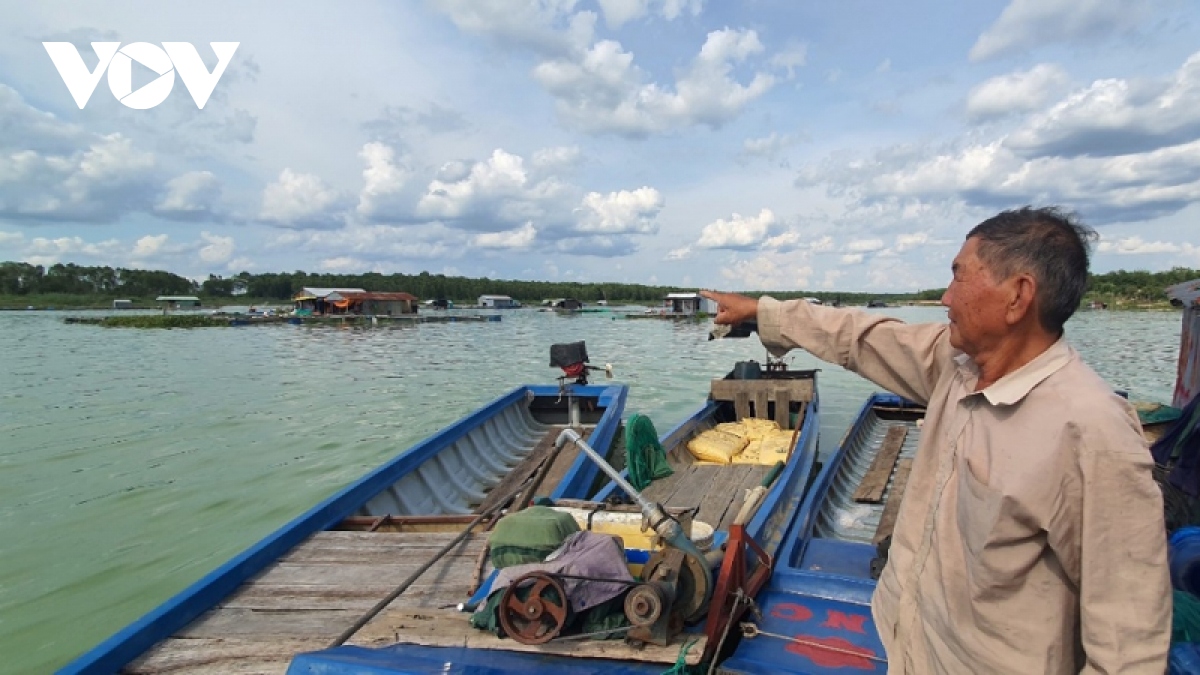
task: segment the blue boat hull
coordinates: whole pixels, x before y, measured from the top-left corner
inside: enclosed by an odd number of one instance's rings
[[[297,655],[288,671],[289,675],[346,675],[350,673],[428,675],[435,673],[465,673],[495,675],[511,675],[531,673],[562,673],[572,675],[596,673],[661,673],[669,667],[659,663],[641,663],[614,655],[606,658],[574,658],[533,653],[451,647],[438,647],[399,644],[383,648],[341,647]],[[746,525],[746,532],[757,541],[768,554],[780,557],[794,527],[815,472],[819,429],[819,402],[814,386],[813,399],[809,401],[787,463],[778,475],[754,516]],[[689,440],[718,423],[736,419],[731,404],[709,400],[685,420],[660,436],[660,441],[667,453],[685,447]],[[592,497],[595,502],[619,495],[620,490],[615,483],[608,483]],[[702,623],[687,630],[696,636],[705,627]],[[718,543],[724,539],[726,532],[717,531],[715,539]],[[482,589],[476,599],[487,594]]]
[[[313,534],[335,528],[346,519],[373,512],[367,506],[418,471],[439,469],[437,457],[463,439],[482,431],[493,436],[514,408],[542,408],[537,414],[550,415],[549,425],[567,421],[567,413],[555,408],[570,397],[562,395],[557,385],[529,385],[518,387],[402,453],[287,524],[63,668],[60,673],[104,674],[117,672],[159,642],[175,634],[236,591],[243,583],[259,574]],[[607,449],[618,431],[628,390],[625,385],[597,386],[568,385],[575,400],[587,401],[592,427],[591,441],[595,447]],[[560,482],[556,492],[579,498],[586,497],[599,471],[581,456]]]

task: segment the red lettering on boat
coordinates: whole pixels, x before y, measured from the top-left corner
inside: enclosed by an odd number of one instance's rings
[[[864,623],[867,617],[863,615],[854,614],[848,615],[842,612],[835,610],[827,610],[827,620],[821,626],[833,629],[842,629],[865,635]]]
[[[771,612],[772,617],[788,620],[797,621],[806,621],[813,617],[813,613],[805,606],[793,603],[781,603],[773,608]]]

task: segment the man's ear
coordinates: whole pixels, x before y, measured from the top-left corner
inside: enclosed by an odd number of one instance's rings
[[[1010,291],[1008,303],[1006,309],[1006,320],[1010,325],[1014,325],[1024,320],[1029,316],[1036,318],[1036,299],[1037,283],[1033,276],[1027,273],[1021,273],[1016,275],[1009,280]]]

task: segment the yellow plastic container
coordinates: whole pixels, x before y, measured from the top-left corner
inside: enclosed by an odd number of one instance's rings
[[[590,523],[592,531],[621,537],[626,549],[632,549],[652,551],[659,548],[654,541],[658,536],[652,529],[642,530],[643,519],[641,513],[632,513],[605,511],[594,511],[571,507],[551,507],[557,510],[569,513],[575,519],[581,530],[589,529],[589,513],[591,516]],[[703,553],[712,547],[714,530],[712,526],[702,521],[694,521],[687,517],[680,517],[680,522],[688,536]]]

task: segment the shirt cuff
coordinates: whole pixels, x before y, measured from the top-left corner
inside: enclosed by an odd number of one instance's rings
[[[788,352],[790,347],[785,346],[782,334],[781,317],[781,302],[769,296],[763,296],[758,299],[757,320],[759,337],[763,344],[773,356],[780,357]]]

